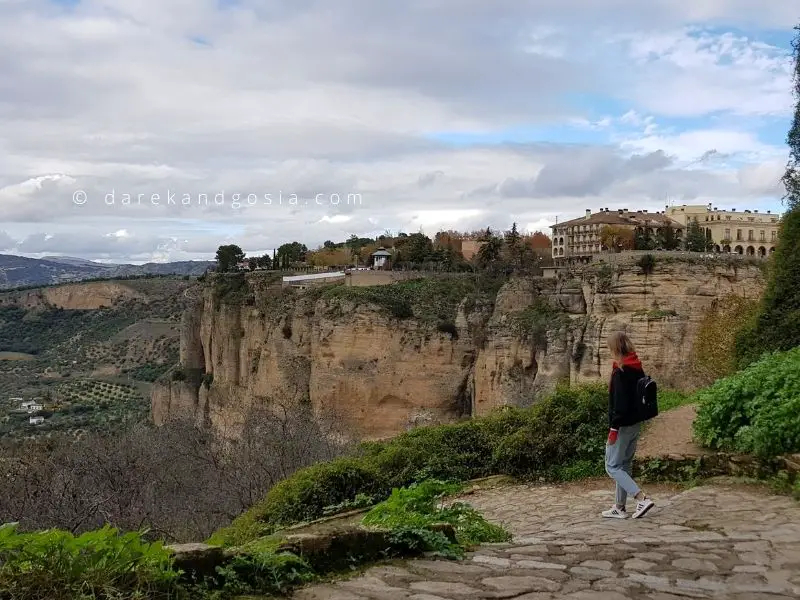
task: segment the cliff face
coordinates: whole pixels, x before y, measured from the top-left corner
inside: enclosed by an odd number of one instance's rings
[[[48,287],[16,292],[8,292],[0,294],[0,306],[12,306],[28,309],[62,308],[68,310],[93,310],[105,307],[110,307],[119,301],[135,299],[144,300],[145,296],[132,288],[115,282],[88,282]]]
[[[660,263],[646,276],[636,267],[592,269],[568,281],[517,279],[506,284],[491,304],[464,300],[459,306],[454,321],[456,333],[413,319],[395,319],[369,305],[305,294],[276,307],[266,291],[251,285],[252,297],[246,302],[224,300],[208,285],[194,307],[183,314],[180,377],[156,385],[152,400],[152,416],[158,425],[175,416],[188,416],[235,435],[253,404],[284,405],[309,404],[318,414],[331,412],[345,420],[355,435],[371,438],[389,436],[417,425],[452,421],[462,417],[484,414],[502,405],[526,406],[564,379],[575,383],[607,378],[611,362],[604,341],[611,331],[622,328],[630,333],[647,368],[663,386],[692,387],[690,356],[699,321],[714,300],[732,294],[758,298],[764,286],[759,268]]]

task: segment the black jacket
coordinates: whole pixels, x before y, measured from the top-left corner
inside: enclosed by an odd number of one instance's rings
[[[637,381],[646,375],[643,370],[630,366],[625,366],[621,369],[617,368],[613,370],[609,391],[609,425],[611,429],[618,429],[619,427],[635,425],[639,420],[636,402],[637,394]]]

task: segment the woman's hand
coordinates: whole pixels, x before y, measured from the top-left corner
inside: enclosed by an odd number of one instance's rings
[[[609,445],[613,445],[616,443],[618,435],[618,431],[614,429],[610,429],[607,441]]]

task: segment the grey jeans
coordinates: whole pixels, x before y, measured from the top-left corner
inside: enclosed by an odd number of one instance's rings
[[[606,472],[616,481],[616,504],[621,507],[625,506],[628,495],[635,496],[641,490],[631,477],[633,457],[635,453],[640,432],[641,424],[619,428],[617,442],[613,445],[606,444],[605,460]]]

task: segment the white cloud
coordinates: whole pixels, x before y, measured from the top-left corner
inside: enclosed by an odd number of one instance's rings
[[[535,229],[601,205],[656,208],[665,197],[731,199],[741,206],[781,192],[776,183],[786,148],[764,142],[758,128],[762,115],[786,116],[791,101],[785,57],[767,44],[719,30],[697,30],[696,25],[782,28],[788,37],[796,16],[785,4],[745,0],[699,0],[695,2],[620,0],[495,0],[413,0],[395,5],[362,0],[341,0],[333,11],[325,1],[242,0],[221,9],[215,0],[83,0],[68,11],[47,0],[0,0],[0,217],[0,244],[24,253],[62,253],[100,259],[140,260],[210,256],[219,242],[234,241],[254,252],[296,239],[312,246],[325,240],[420,228],[508,228],[512,220]],[[453,146],[438,141],[434,133],[511,131],[517,126],[542,127],[571,123],[577,132],[607,140],[606,145],[564,144],[558,136],[528,144]],[[230,207],[232,193],[298,195],[303,202]],[[315,204],[316,194],[361,194],[362,205]],[[210,205],[167,204],[167,192],[211,197]],[[695,117],[689,129],[672,124],[668,117]],[[145,203],[123,204],[123,195],[144,194]],[[87,195],[85,205],[72,201],[78,189]],[[214,195],[225,192],[226,205],[213,205]],[[596,106],[585,106],[574,98],[596,100]],[[146,202],[158,193],[160,204]]]

